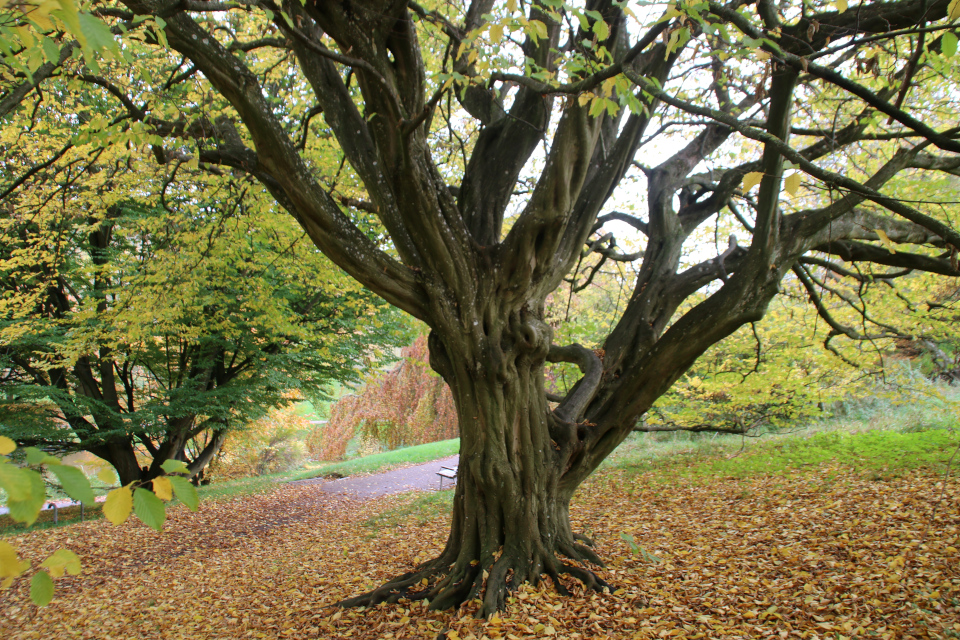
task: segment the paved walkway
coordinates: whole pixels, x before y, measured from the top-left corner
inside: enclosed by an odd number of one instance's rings
[[[414,490],[437,490],[440,486],[440,478],[437,474],[441,467],[452,467],[458,464],[459,456],[456,455],[383,473],[363,476],[353,476],[332,480],[322,477],[296,481],[289,483],[297,486],[318,485],[321,491],[337,495],[346,495],[361,499],[367,499]],[[57,501],[57,507],[75,506],[79,504],[68,500]],[[8,508],[0,506],[0,515],[8,514]],[[452,486],[453,481],[445,478],[443,482],[444,486]],[[100,496],[96,499],[102,502],[106,497]],[[44,508],[48,508],[51,503],[45,503]]]
[[[363,476],[352,476],[334,480],[322,478],[313,478],[289,483],[298,486],[317,484],[322,491],[334,494],[349,495],[356,498],[365,499],[414,490],[437,490],[440,486],[440,477],[436,475],[442,466],[450,467],[458,464],[459,456],[455,455],[425,463],[382,473]],[[451,486],[452,481],[444,478],[444,486]]]

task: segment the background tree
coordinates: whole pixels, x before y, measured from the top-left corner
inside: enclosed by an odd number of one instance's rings
[[[377,301],[330,265],[286,218],[278,217],[246,194],[247,186],[217,177],[203,184],[160,171],[162,195],[151,207],[150,197],[130,201],[148,184],[146,172],[133,173],[121,156],[87,163],[86,176],[70,170],[79,160],[69,152],[59,162],[36,174],[7,201],[9,207],[0,224],[0,282],[4,293],[0,326],[0,431],[19,442],[62,453],[86,449],[114,465],[123,484],[154,479],[167,459],[187,461],[191,475],[199,474],[217,453],[230,431],[262,417],[270,408],[292,403],[291,391],[319,394],[331,382],[356,380],[360,370],[388,352],[397,325]]]
[[[298,221],[319,249],[360,283],[430,326],[430,364],[451,387],[461,429],[461,462],[450,536],[440,557],[347,604],[371,604],[404,596],[429,599],[433,608],[447,608],[479,594],[484,615],[500,608],[509,589],[523,581],[569,574],[591,588],[602,584],[583,563],[602,561],[569,526],[569,503],[577,488],[634,428],[638,419],[711,347],[760,317],[784,285],[797,282],[836,342],[873,343],[898,336],[855,303],[856,325],[837,314],[809,271],[814,265],[859,289],[872,282],[910,283],[914,273],[958,276],[956,208],[943,199],[916,198],[906,183],[923,175],[955,174],[960,166],[954,96],[957,0],[874,2],[682,2],[639,14],[615,0],[477,0],[467,3],[366,0],[229,4],[125,0],[92,8],[169,80],[112,83],[109,99],[119,112],[100,132],[139,128],[166,139],[148,141],[159,161],[188,157],[206,168],[229,167],[249,174]],[[554,343],[545,302],[575,267],[584,250],[611,249],[598,234],[619,220],[642,235],[629,296],[599,350]],[[554,407],[543,385],[546,363],[573,362],[584,375]],[[372,214],[382,225],[382,235],[363,231]],[[641,200],[633,214],[618,205],[625,200]],[[193,100],[164,100],[163,94],[190,94]]]
[[[363,385],[356,393],[343,396],[332,407],[329,421],[313,430],[307,440],[308,448],[318,459],[329,460],[341,459],[345,455],[349,441],[358,435],[365,441],[390,450],[400,447],[434,442],[458,437],[459,433],[456,411],[449,388],[443,380],[429,368],[426,336],[420,336],[412,344],[401,351],[402,359],[398,366],[387,372],[376,372],[368,375]]]

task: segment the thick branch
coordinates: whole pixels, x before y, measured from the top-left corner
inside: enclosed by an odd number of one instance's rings
[[[577,421],[587,405],[592,399],[601,381],[603,366],[602,362],[595,352],[576,343],[565,347],[551,346],[547,356],[548,362],[567,362],[576,364],[584,375],[574,386],[553,412],[558,419],[570,423]]]

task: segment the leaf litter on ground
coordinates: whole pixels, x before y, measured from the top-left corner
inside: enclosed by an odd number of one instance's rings
[[[428,612],[422,603],[405,602],[368,609],[339,609],[335,602],[373,587],[439,553],[446,538],[448,517],[381,519],[383,512],[405,513],[417,499],[405,494],[364,502],[326,494],[313,487],[290,486],[242,498],[201,503],[200,513],[172,508],[162,534],[134,521],[115,527],[102,520],[7,538],[34,565],[57,549],[68,549],[83,558],[83,575],[58,578],[55,601],[42,609],[30,604],[27,579],[0,593],[0,638],[27,638],[386,638],[510,639],[523,638],[728,638],[893,639],[958,637],[960,627],[960,485],[940,471],[916,469],[881,476],[832,462],[781,475],[691,477],[672,472],[685,467],[682,462],[643,473],[615,469],[602,472],[584,485],[572,505],[573,528],[593,537],[607,565],[599,574],[614,587],[613,593],[586,593],[570,580],[571,597],[560,597],[548,584],[522,587],[499,615],[485,621],[474,618],[474,603],[453,612]]]

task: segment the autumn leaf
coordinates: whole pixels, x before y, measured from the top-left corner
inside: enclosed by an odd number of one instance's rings
[[[800,172],[795,172],[784,179],[784,190],[791,195],[795,194],[799,188],[801,181],[801,176]]]
[[[0,540],[0,584],[4,588],[8,588],[13,579],[28,569],[31,564],[27,561],[21,561],[18,556],[15,548],[5,541]]]
[[[133,508],[133,495],[130,487],[120,487],[109,492],[103,507],[103,513],[108,520],[115,525],[119,525],[127,519]]]
[[[159,499],[166,501],[172,500],[173,496],[173,489],[170,480],[165,476],[159,476],[152,481],[154,492]]]
[[[748,172],[743,178],[741,186],[744,193],[746,193],[756,185],[760,183],[763,177],[763,172]]]
[[[891,254],[895,254],[896,250],[894,244],[888,236],[884,230],[877,228],[875,231],[881,241]]]
[[[79,556],[71,550],[65,549],[61,549],[55,552],[41,563],[40,567],[46,568],[53,577],[61,577],[65,572],[71,575],[78,575],[81,571],[81,562]]]
[[[14,441],[9,438],[4,436],[0,436],[0,455],[6,455],[12,453],[16,449],[16,445]]]

